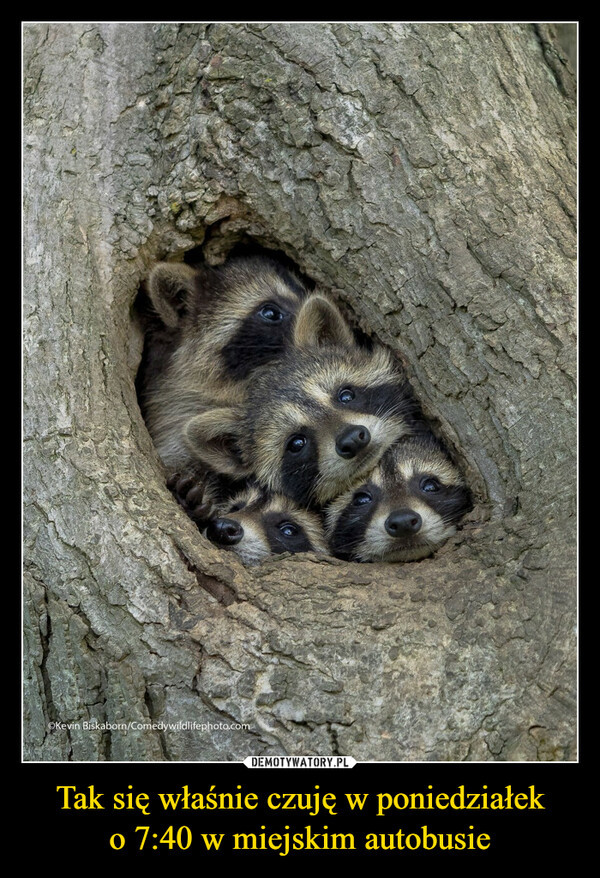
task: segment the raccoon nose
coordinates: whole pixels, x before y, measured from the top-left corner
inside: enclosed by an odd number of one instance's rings
[[[416,512],[409,509],[400,509],[392,512],[385,521],[385,530],[393,537],[402,537],[409,536],[416,533],[420,530],[422,523],[422,517]]]
[[[237,522],[233,520],[225,518],[217,518],[210,521],[206,531],[206,535],[209,540],[214,543],[222,546],[235,545],[240,542],[244,534],[243,527]]]
[[[357,453],[368,445],[371,439],[371,435],[368,429],[361,425],[350,425],[338,434],[336,438],[336,452],[342,457],[348,459],[355,457]]]

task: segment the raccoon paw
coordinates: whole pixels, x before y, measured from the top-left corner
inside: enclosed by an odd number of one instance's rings
[[[202,529],[206,526],[209,520],[216,513],[216,508],[206,481],[195,475],[176,473],[167,480],[167,486],[189,517]]]

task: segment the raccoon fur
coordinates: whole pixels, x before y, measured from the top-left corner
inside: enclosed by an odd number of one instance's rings
[[[471,495],[460,473],[441,443],[431,433],[402,439],[387,450],[378,465],[362,483],[358,482],[331,503],[325,513],[327,543],[332,554],[345,560],[399,562],[421,559],[433,553],[453,534],[460,519],[472,509]]]
[[[227,499],[241,490],[245,485],[245,481],[234,480],[224,475],[199,466],[194,466],[183,471],[172,473],[167,480],[167,486],[175,498],[190,518],[196,523],[200,530],[204,529],[212,518],[217,515],[219,509]]]
[[[206,530],[206,537],[217,546],[236,552],[245,564],[258,563],[271,554],[307,552],[326,552],[320,519],[317,515],[300,507],[287,497],[274,494],[270,495],[253,486],[237,495],[221,509],[221,513],[210,521]]]
[[[146,285],[151,306],[146,312],[146,345],[138,382],[140,404],[149,430],[162,460],[170,472],[186,470],[197,461],[185,440],[184,425],[200,411],[237,404],[244,400],[246,384],[255,370],[281,355],[289,340],[295,315],[308,293],[304,283],[276,262],[265,257],[236,258],[218,268],[203,267],[194,269],[184,264],[160,263],[154,267]]]
[[[252,473],[260,486],[274,493],[283,493],[303,506],[317,508],[346,490],[359,478],[372,470],[386,450],[402,436],[414,434],[425,429],[423,417],[402,368],[389,351],[379,346],[369,349],[358,347],[337,308],[316,297],[305,303],[298,313],[290,345],[284,356],[256,372],[248,386],[246,405],[237,410],[201,414],[187,425],[189,442],[197,445],[200,458],[212,450],[199,448],[208,431],[213,430],[213,448],[219,432],[218,420],[223,422],[222,433],[234,434],[222,464],[240,477]]]

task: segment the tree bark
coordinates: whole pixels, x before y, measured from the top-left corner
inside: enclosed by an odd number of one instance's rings
[[[571,760],[575,758],[575,158],[575,88],[573,73],[546,26],[526,24],[305,23],[133,24],[33,24],[24,26],[25,138],[25,758],[29,760],[240,760],[255,754],[347,754],[358,760]],[[249,569],[207,543],[168,493],[160,464],[139,411],[133,384],[143,345],[133,306],[138,287],[154,262],[199,247],[215,263],[243,239],[284,252],[309,276],[335,295],[355,321],[401,355],[425,410],[452,444],[476,495],[476,508],[459,535],[434,557],[413,564],[356,564],[293,555]],[[214,724],[212,729],[160,728],[177,722]],[[111,727],[86,730],[85,721]]]

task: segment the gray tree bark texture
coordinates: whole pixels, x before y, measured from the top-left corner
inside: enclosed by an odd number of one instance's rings
[[[345,23],[55,24],[24,26],[25,140],[24,473],[25,509],[25,760],[238,761],[252,755],[349,755],[360,761],[524,761],[576,759],[575,604],[575,79],[547,24]],[[132,303],[152,264],[203,245],[205,258],[216,264],[242,239],[283,251],[309,276],[334,295],[355,321],[401,355],[426,412],[454,448],[476,497],[476,507],[459,534],[434,557],[411,564],[358,564],[298,555],[248,568],[208,543],[172,498],[137,404],[134,382],[143,344]]]

